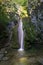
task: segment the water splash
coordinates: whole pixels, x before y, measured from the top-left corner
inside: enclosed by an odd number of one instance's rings
[[[24,46],[23,41],[24,37],[23,26],[22,19],[20,19],[18,25],[18,35],[20,47],[21,48],[17,51],[23,51],[24,50]]]

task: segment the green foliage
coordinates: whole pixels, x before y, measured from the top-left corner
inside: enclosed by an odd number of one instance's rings
[[[27,0],[23,1],[25,0],[12,0],[12,3],[14,3],[14,2],[21,5],[22,6],[27,6]]]
[[[27,18],[25,18],[23,20],[24,26],[24,30],[25,30],[24,34],[25,38],[24,41],[24,45],[26,49],[30,47],[31,47],[31,46],[33,42],[36,38],[36,34],[35,27],[31,22],[32,21]]]
[[[7,23],[8,25],[9,19],[7,13],[5,12],[6,10],[5,6],[3,5],[5,4],[0,3],[0,48],[4,46],[7,40],[8,34],[8,32],[6,28],[7,28]]]
[[[9,20],[7,16],[7,13],[5,13],[5,9],[6,10],[4,5],[2,4],[0,4],[0,23],[6,24],[8,21]]]

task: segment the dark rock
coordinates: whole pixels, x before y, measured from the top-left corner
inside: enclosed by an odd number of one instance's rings
[[[0,54],[3,54],[5,52],[5,48],[3,48],[0,50]]]
[[[1,60],[5,61],[9,59],[8,57],[3,57],[3,59]]]
[[[2,60],[2,59],[4,55],[5,54],[0,54],[0,60]]]
[[[38,58],[38,63],[39,61],[42,65],[43,63],[43,58]]]

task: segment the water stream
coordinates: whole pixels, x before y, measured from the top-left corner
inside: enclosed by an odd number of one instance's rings
[[[24,50],[24,46],[23,42],[24,36],[23,27],[23,23],[21,18],[18,23],[18,34],[19,42],[20,46],[19,51],[23,51]]]

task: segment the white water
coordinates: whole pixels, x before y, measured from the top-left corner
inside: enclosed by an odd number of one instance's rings
[[[24,37],[23,30],[23,26],[22,19],[20,19],[18,23],[18,35],[20,47],[18,51],[23,51],[24,49],[23,39]]]

